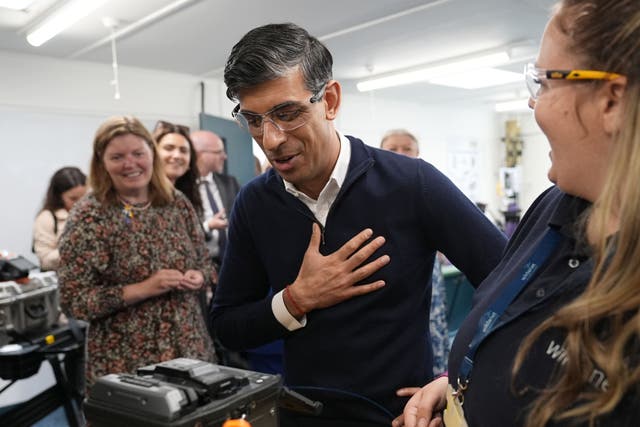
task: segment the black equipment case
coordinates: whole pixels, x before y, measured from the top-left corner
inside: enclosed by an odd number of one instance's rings
[[[243,418],[254,427],[275,427],[279,426],[278,401],[281,389],[281,376],[260,373],[217,365],[197,360],[181,358],[138,369],[137,375],[123,374],[110,374],[99,378],[92,388],[84,407],[85,416],[92,427],[130,426],[185,427],[220,427],[226,420]]]

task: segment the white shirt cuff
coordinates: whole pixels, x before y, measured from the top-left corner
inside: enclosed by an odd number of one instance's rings
[[[282,290],[274,295],[272,299],[271,305],[273,313],[277,320],[281,324],[290,331],[294,331],[298,329],[302,328],[306,326],[307,320],[306,315],[299,321],[294,317],[290,314],[284,302],[283,294],[284,290]]]

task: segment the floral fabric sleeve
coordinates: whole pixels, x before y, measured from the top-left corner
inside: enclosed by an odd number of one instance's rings
[[[61,260],[58,272],[60,288],[61,304],[72,316],[89,321],[110,315],[126,307],[122,297],[122,285],[106,284],[101,282],[110,262],[110,254],[106,237],[108,230],[101,216],[101,208],[98,202],[91,196],[81,200],[68,219],[65,229],[60,241],[60,252]]]

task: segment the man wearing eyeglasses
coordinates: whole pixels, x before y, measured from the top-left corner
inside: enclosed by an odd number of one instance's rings
[[[237,350],[251,348],[284,337],[285,382],[293,389],[325,404],[321,417],[306,416],[282,410],[282,426],[387,426],[400,413],[407,398],[395,395],[399,388],[421,384],[432,377],[432,360],[428,327],[430,282],[435,252],[439,249],[477,286],[499,261],[505,238],[447,178],[423,161],[369,147],[357,138],[344,136],[333,127],[341,102],[341,85],[332,78],[332,57],[324,45],[293,23],[262,26],[247,33],[231,51],[224,72],[228,98],[238,102],[232,116],[251,133],[273,167],[243,187],[236,200],[229,228],[229,240],[210,317],[217,336],[225,346]]]
[[[230,211],[240,187],[235,177],[224,174],[224,165],[227,158],[222,139],[212,131],[200,130],[191,133],[191,139],[197,155],[197,164],[200,175],[199,188],[203,206],[204,219],[203,226],[206,234],[207,245],[214,264],[218,270],[226,247],[228,222],[226,214]]]

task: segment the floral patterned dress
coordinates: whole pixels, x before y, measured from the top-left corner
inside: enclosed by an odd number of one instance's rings
[[[433,354],[433,372],[434,376],[439,375],[447,370],[448,357],[450,345],[448,332],[446,298],[446,289],[440,261],[436,256],[432,276],[432,289],[430,319],[430,331]]]
[[[71,212],[60,243],[61,262],[58,272],[62,306],[72,315],[90,323],[88,334],[87,386],[91,387],[97,377],[111,373],[134,372],[139,367],[184,356],[213,362],[215,356],[198,300],[198,291],[185,291],[173,290],[160,296],[147,299],[130,306],[125,305],[122,296],[123,286],[144,281],[160,269],[200,270],[205,278],[205,286],[209,285],[212,272],[202,231],[194,209],[182,193],[176,191],[174,202],[166,206],[134,211],[132,219],[125,215],[121,206],[102,205],[92,194],[79,201]]]

